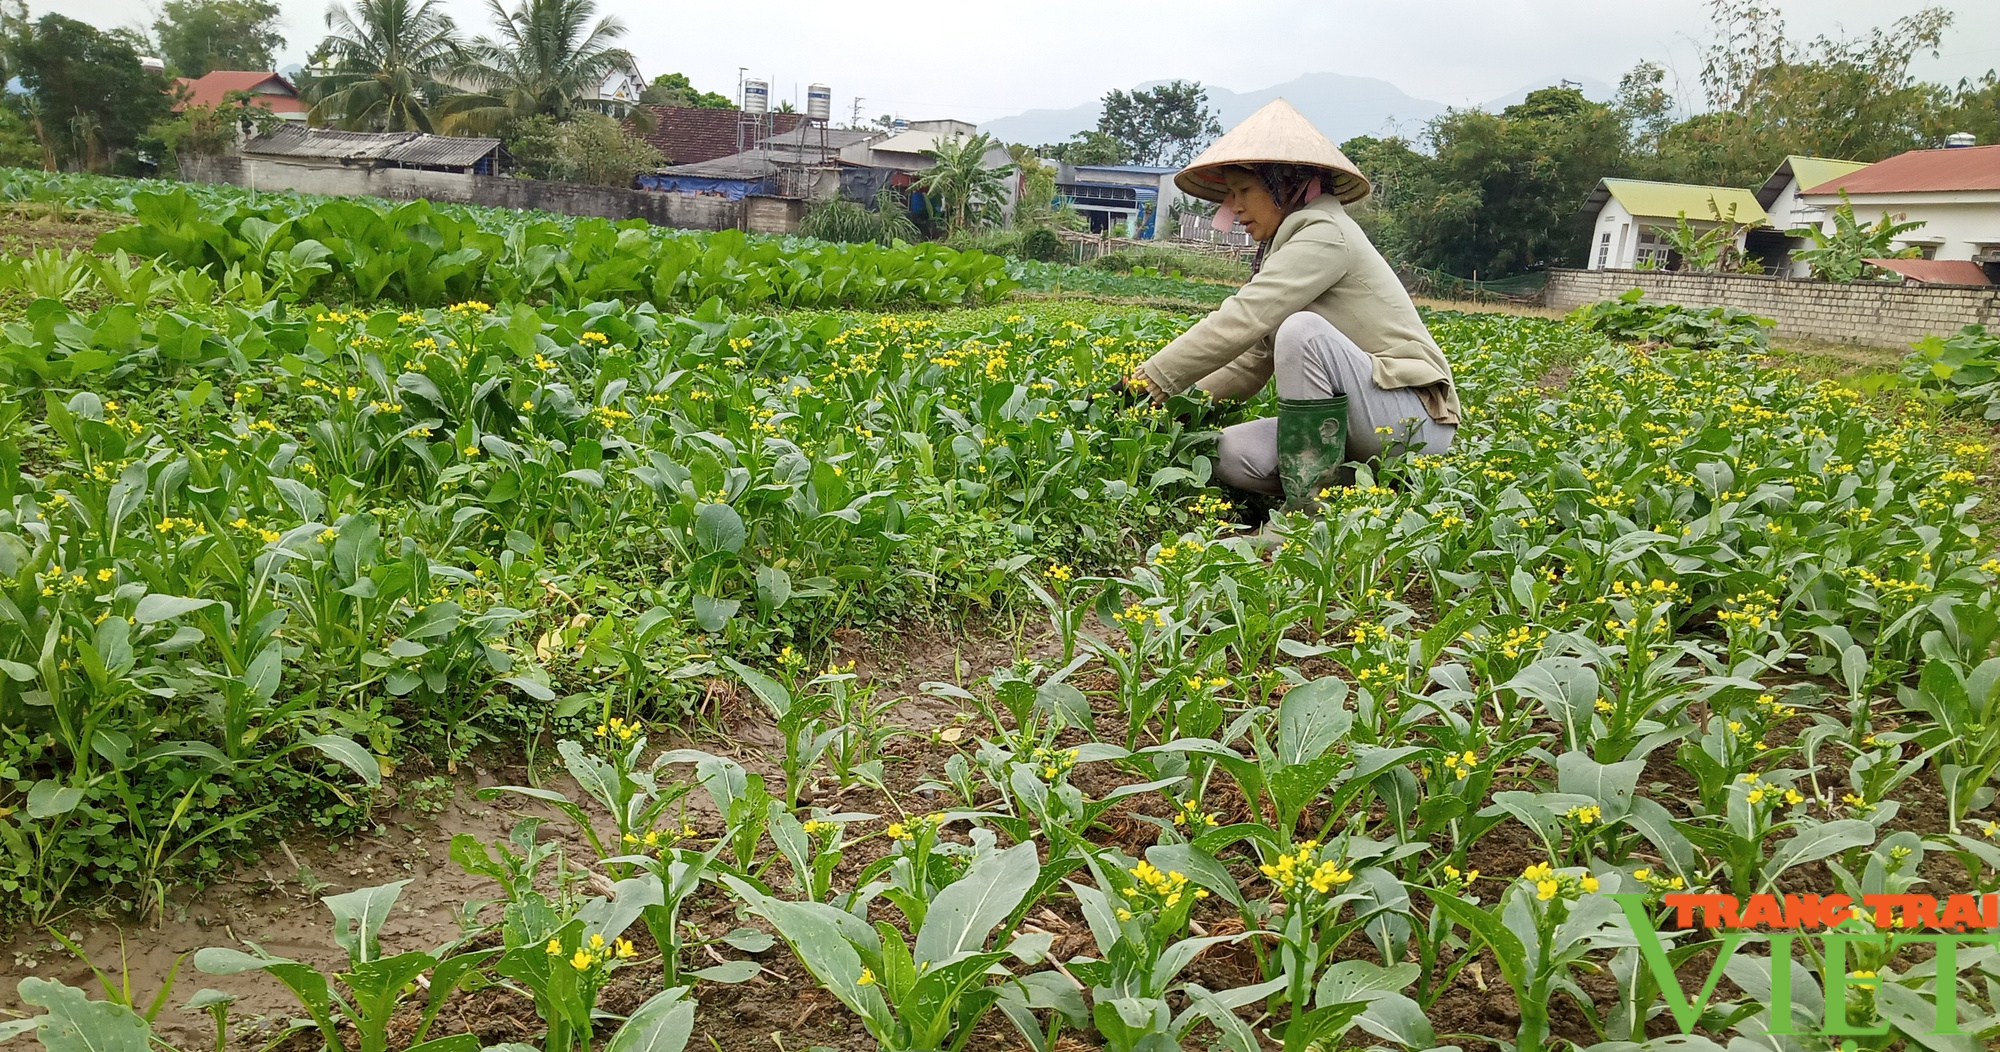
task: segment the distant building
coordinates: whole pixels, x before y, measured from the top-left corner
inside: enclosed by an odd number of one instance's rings
[[[662,153],[668,165],[688,165],[722,158],[754,147],[759,136],[756,124],[746,123],[741,110],[648,105],[652,128],[641,133],[642,137]],[[802,114],[766,114],[763,130],[770,135],[779,136],[796,131],[805,118]]]
[[[923,120],[900,123],[890,135],[854,142],[838,151],[842,167],[867,170],[863,172],[842,172],[842,193],[859,200],[868,200],[883,186],[908,191],[919,174],[935,164],[928,152],[947,142],[976,135],[976,125],[959,120]],[[982,155],[982,166],[995,169],[1010,166],[1014,161],[1004,146],[995,144]],[[1018,196],[1019,179],[1007,178],[1002,210],[1011,215]],[[920,214],[926,206],[919,191],[911,201],[913,214]]]
[[[176,78],[183,97],[175,105],[176,112],[188,106],[220,106],[232,92],[248,92],[250,104],[266,109],[283,120],[304,122],[310,106],[301,99],[295,86],[286,78],[274,72],[260,71],[225,71],[217,70],[198,78]]]
[[[1593,217],[1585,269],[1628,269],[1637,267],[1666,269],[1677,262],[1661,231],[1674,229],[1683,216],[1695,230],[1713,229],[1726,221],[1748,229],[1765,225],[1767,216],[1755,193],[1747,189],[1612,178],[1602,179],[1586,200],[1584,212]],[[1739,251],[1746,248],[1744,232],[1739,231],[1735,243]]]
[[[1808,186],[1800,193],[1801,202],[1822,211],[1821,228],[1832,230],[1831,212],[1839,207],[1843,190],[1859,223],[1869,224],[1886,214],[1903,221],[1919,221],[1925,224],[1898,237],[1898,245],[1915,248],[1928,260],[1977,262],[1985,267],[1990,278],[2000,267],[2000,144],[1910,151]]]
[[[1793,155],[1787,157],[1756,192],[1757,200],[1767,213],[1769,226],[1750,232],[1747,239],[1749,254],[1759,259],[1769,272],[1800,278],[1809,277],[1809,265],[1792,258],[1793,252],[1813,245],[1809,238],[1792,237],[1788,232],[1796,229],[1819,226],[1825,217],[1825,208],[1804,202],[1801,195],[1802,188],[1816,186],[1866,167],[1862,162]]]
[[[1075,207],[1089,222],[1091,231],[1100,234],[1123,226],[1130,237],[1150,239],[1178,234],[1178,228],[1169,230],[1166,218],[1174,203],[1184,198],[1173,181],[1178,167],[1138,165],[1076,165],[1064,163],[1059,166],[1056,185],[1058,196]]]
[[[598,100],[607,103],[614,116],[625,117],[630,109],[639,105],[639,98],[648,85],[635,63],[629,61],[607,74],[599,89]]]

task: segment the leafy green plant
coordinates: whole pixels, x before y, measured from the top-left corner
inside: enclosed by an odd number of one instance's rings
[[[1891,275],[1865,261],[1875,258],[1906,258],[1919,255],[1915,248],[1896,250],[1893,242],[1903,234],[1926,225],[1923,221],[1900,222],[1885,213],[1873,224],[1861,225],[1844,190],[1840,194],[1840,204],[1829,214],[1835,228],[1829,233],[1821,225],[1788,231],[1790,237],[1811,239],[1813,247],[1794,251],[1793,258],[1810,265],[1813,276],[1818,280],[1844,283]]]
[[[885,1049],[934,1050],[965,1048],[980,1018],[997,1003],[1000,989],[988,983],[989,974],[1010,956],[1031,964],[1040,960],[1050,946],[1050,936],[1012,935],[1010,917],[1035,887],[1040,871],[1033,843],[992,851],[974,860],[961,878],[938,889],[918,916],[905,915],[914,941],[885,921],[871,927],[850,913],[820,903],[788,901],[770,897],[737,880],[726,881],[754,912],[772,923],[813,977],[860,1018],[872,1037]],[[987,949],[998,928],[997,948]]]
[[[229,975],[261,970],[280,981],[299,1001],[329,1049],[339,1052],[388,1052],[392,1020],[421,977],[429,985],[417,1027],[407,1048],[436,1052],[475,1052],[480,1043],[475,1035],[465,1034],[429,1039],[428,1032],[460,978],[488,962],[495,955],[491,949],[453,953],[449,947],[433,952],[411,950],[385,957],[377,939],[408,880],[321,899],[335,919],[334,940],[347,956],[347,968],[329,975],[296,960],[274,956],[251,944],[252,952],[210,946],[195,953],[195,966],[208,974]]]

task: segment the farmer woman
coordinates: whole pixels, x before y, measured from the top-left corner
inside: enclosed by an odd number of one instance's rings
[[[1275,377],[1278,415],[1228,427],[1221,432],[1215,476],[1232,487],[1284,496],[1296,508],[1333,480],[1341,463],[1397,452],[1442,453],[1454,436],[1461,411],[1448,364],[1396,275],[1343,207],[1368,195],[1370,184],[1348,158],[1282,98],[1267,105],[1211,145],[1175,178],[1187,195],[1218,202],[1217,228],[1240,220],[1260,245],[1251,281],[1144,363],[1132,381],[1158,401],[1195,386],[1218,399],[1250,398]]]

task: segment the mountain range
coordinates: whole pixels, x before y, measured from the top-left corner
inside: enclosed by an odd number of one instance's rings
[[[1209,104],[1226,130],[1274,99],[1283,97],[1338,144],[1359,135],[1415,137],[1426,122],[1450,108],[1444,103],[1414,97],[1385,80],[1332,73],[1310,73],[1272,87],[1240,93],[1213,86],[1208,87]],[[1064,141],[1080,131],[1095,128],[1103,109],[1100,99],[1065,109],[1036,109],[982,123],[981,129],[1003,141],[1037,145]],[[1530,90],[1547,85],[1538,82],[1482,104],[1480,108],[1495,111],[1522,100]],[[1602,83],[1585,78],[1582,91],[1593,99],[1609,99],[1613,89]],[[1135,90],[1143,90],[1165,82],[1157,81],[1139,85]]]

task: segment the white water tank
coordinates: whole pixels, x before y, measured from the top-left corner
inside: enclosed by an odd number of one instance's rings
[[[810,84],[807,89],[806,114],[811,121],[825,122],[830,119],[832,95],[830,87],[823,84]]]
[[[743,91],[742,108],[746,113],[763,114],[769,112],[770,100],[769,84],[766,80],[756,79],[744,80]]]
[[[1962,148],[1977,145],[1976,135],[1968,132],[1956,132],[1947,136],[1944,144],[1946,148]]]

